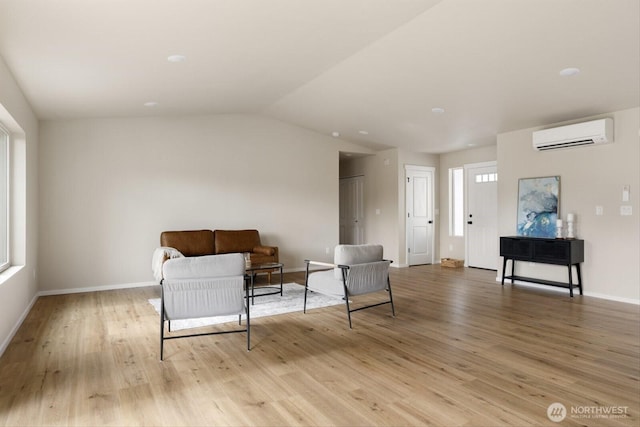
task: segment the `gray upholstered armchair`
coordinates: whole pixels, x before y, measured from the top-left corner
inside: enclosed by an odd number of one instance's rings
[[[223,334],[237,332],[247,332],[247,350],[250,350],[250,317],[248,301],[248,288],[245,290],[244,281],[245,263],[243,255],[239,253],[203,256],[197,257],[182,257],[169,259],[162,264],[160,329],[160,359],[163,359],[164,340],[205,335]],[[242,316],[246,314],[246,327],[242,329],[227,330],[207,333],[173,336],[165,336],[165,321],[168,321],[170,332],[172,320],[234,315],[238,314],[240,325]]]
[[[329,263],[305,260],[306,265],[304,310],[306,314],[306,304],[308,291],[318,292],[324,294],[344,297],[350,329],[352,328],[351,313],[357,311],[390,303],[393,317],[395,313],[389,277],[389,266],[391,261],[383,259],[383,247],[379,245],[337,245],[334,252],[334,263]],[[373,293],[385,290],[388,294],[388,299],[353,309],[350,306],[350,297]],[[332,269],[310,273],[309,269],[310,265],[317,265],[323,267],[329,267]]]

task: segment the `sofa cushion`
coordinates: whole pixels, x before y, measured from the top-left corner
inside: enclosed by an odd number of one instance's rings
[[[260,246],[260,238],[257,230],[215,230],[214,235],[215,245],[215,250],[217,254],[243,252],[252,252],[255,247]]]
[[[274,256],[275,254],[275,249],[274,247],[262,246],[257,246],[252,249],[252,253],[269,256]]]
[[[251,253],[250,256],[251,262],[254,266],[260,264],[272,263],[277,262],[277,259],[275,259],[275,256],[269,256],[257,253]]]
[[[210,230],[189,230],[187,231],[166,231],[161,233],[161,246],[174,248],[187,257],[210,255],[215,254],[214,243],[214,233]]]

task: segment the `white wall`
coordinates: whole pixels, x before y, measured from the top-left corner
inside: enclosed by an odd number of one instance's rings
[[[11,260],[13,267],[0,274],[0,355],[4,351],[31,306],[35,301],[37,290],[36,276],[38,235],[37,224],[38,198],[37,176],[38,136],[38,122],[27,101],[2,59],[0,57],[0,120],[8,129],[11,134],[12,143],[10,184]]]
[[[247,115],[221,115],[178,118],[145,118],[48,121],[41,123],[41,144],[40,167],[41,203],[40,288],[46,293],[133,284],[152,280],[150,262],[153,249],[159,245],[159,235],[164,230],[258,228],[264,244],[277,245],[286,270],[302,268],[304,258],[324,258],[324,247],[333,247],[338,240],[338,150],[355,148],[339,140],[270,119]]]
[[[601,296],[636,303],[640,302],[640,146],[639,141],[640,109],[636,108],[582,119],[582,121],[611,116],[614,121],[614,143],[598,146],[590,146],[570,149],[539,152],[532,149],[531,132],[540,128],[525,129],[498,135],[498,145],[497,149],[499,178],[498,185],[499,220],[499,235],[514,235],[516,231],[516,215],[518,191],[518,182],[520,178],[560,175],[561,179],[560,210],[564,220],[569,212],[577,214],[577,235],[585,241],[585,261],[583,265],[584,292],[588,295]],[[566,268],[541,264],[519,263],[515,274],[566,281]],[[631,189],[630,203],[622,202],[622,189],[627,183]],[[630,205],[633,210],[633,216],[620,216],[620,205]],[[604,216],[596,216],[595,206],[604,206]]]

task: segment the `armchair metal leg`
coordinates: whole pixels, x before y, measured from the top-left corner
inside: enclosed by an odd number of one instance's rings
[[[346,269],[342,269],[343,287],[344,293],[344,297],[346,305],[347,314],[348,316],[349,328],[352,329],[351,312],[350,306],[349,303],[349,294],[346,282],[347,280],[347,274]]]
[[[165,317],[164,308],[164,293],[162,289],[161,288],[160,317],[160,358],[161,362],[163,359],[163,355],[164,335],[164,315]]]
[[[389,293],[389,297],[392,310],[392,316],[395,317],[395,311],[392,294],[390,282],[389,278],[387,278],[387,282],[388,286],[387,289]]]
[[[351,312],[349,304],[349,299],[347,298],[345,298],[346,304],[347,313],[348,317],[349,328],[352,329]]]
[[[304,296],[303,313],[307,314],[306,313],[306,309],[307,297],[308,287],[309,267],[309,263],[306,264],[305,281],[305,291]]]
[[[246,325],[247,341],[247,351],[251,351],[250,338],[250,312],[249,295],[248,288],[245,288],[245,307],[247,319]]]
[[[247,310],[247,351],[249,351],[251,350],[250,339],[250,319],[249,310]]]
[[[306,284],[305,285],[304,301],[303,306],[303,313],[306,314],[306,310],[307,296],[308,288]]]

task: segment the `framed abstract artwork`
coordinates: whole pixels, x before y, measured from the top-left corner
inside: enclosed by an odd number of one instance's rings
[[[559,205],[560,189],[560,176],[548,176],[550,177],[528,178],[520,179],[518,187],[517,235],[522,236],[548,238],[555,238],[556,234],[556,222],[560,217]]]

